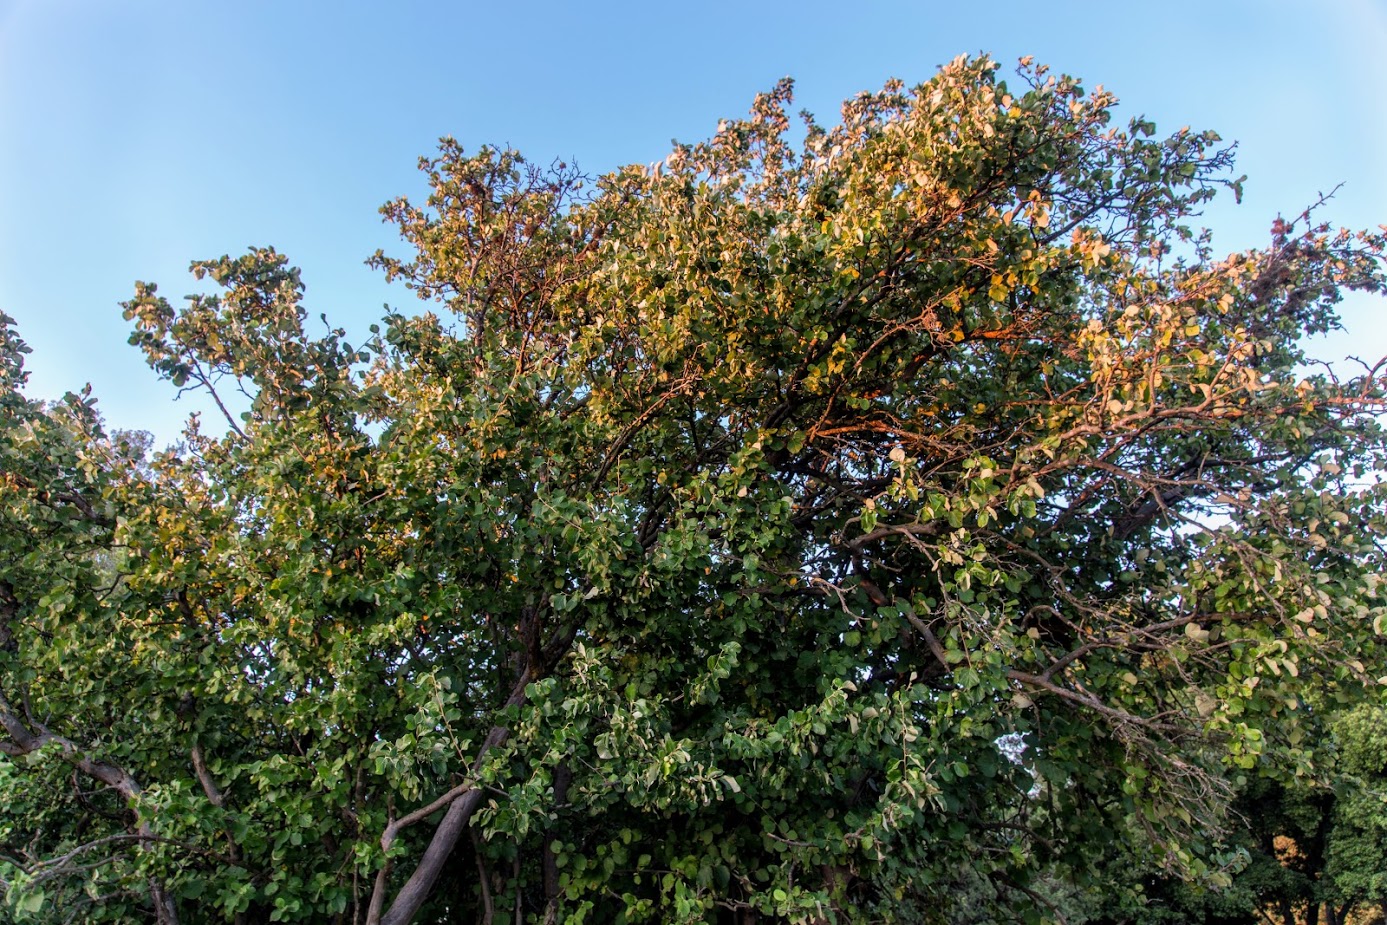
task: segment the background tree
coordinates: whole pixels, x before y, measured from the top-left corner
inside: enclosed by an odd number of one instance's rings
[[[1188,883],[1159,870],[1148,869],[1141,850],[1118,854],[1112,880],[1138,885],[1138,890],[1079,894],[1068,922],[1196,922],[1238,925],[1272,922],[1288,925],[1339,925],[1352,921],[1375,921],[1379,915],[1383,851],[1387,849],[1380,809],[1385,799],[1381,742],[1386,726],[1381,707],[1367,702],[1337,707],[1322,703],[1314,707],[1318,726],[1303,777],[1259,776],[1246,781],[1235,800],[1226,838],[1230,857],[1225,889],[1210,889],[1208,884]],[[1047,888],[1060,897],[1074,888],[1062,879]]]
[[[1365,908],[1377,912],[1387,921],[1387,713],[1380,705],[1362,704],[1350,711],[1335,724],[1335,738],[1340,751],[1340,779],[1336,789],[1333,822],[1326,858],[1327,899],[1332,905],[1339,922],[1344,922],[1348,911]]]
[[[424,165],[431,197],[385,207],[413,253],[375,263],[457,320],[391,314],[365,346],[306,330],[299,275],[272,249],[193,264],[220,289],[175,308],[147,284],[125,305],[136,343],[163,377],[216,395],[226,421],[151,459],[103,431],[87,397],[49,408],[23,397],[22,343],[5,327],[3,645],[0,667],[5,898],[15,916],[208,921],[863,921],[945,921],[959,881],[987,884],[969,894],[1046,917],[1036,879],[1061,868],[1077,878],[1133,838],[1185,877],[1218,873],[1225,805],[1254,765],[1293,767],[1303,753],[1305,680],[1346,699],[1365,696],[1381,635],[1382,385],[1376,365],[1353,379],[1306,373],[1301,337],[1331,328],[1342,292],[1381,290],[1383,236],[1278,219],[1269,247],[1220,259],[1184,225],[1219,187],[1238,187],[1215,135],[1110,125],[1114,98],[1025,63],[1012,90],[988,60],[957,60],[914,90],[895,83],[845,103],[841,125],[791,131],[788,82],[705,142],[589,182],[563,163],[539,170],[513,152],[444,146]],[[222,398],[229,387],[251,396],[242,418]]]

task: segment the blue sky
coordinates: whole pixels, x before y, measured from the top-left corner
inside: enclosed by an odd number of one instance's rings
[[[483,143],[514,145],[534,160],[571,159],[590,172],[664,157],[670,139],[699,140],[785,74],[796,78],[799,103],[829,120],[842,99],[896,75],[914,84],[956,54],[986,52],[1008,65],[1023,54],[1117,92],[1127,115],[1146,114],[1162,129],[1212,128],[1240,146],[1239,170],[1250,175],[1244,204],[1218,203],[1206,216],[1222,250],[1259,245],[1277,212],[1294,213],[1339,182],[1346,184],[1323,215],[1359,228],[1387,222],[1387,0],[1110,2],[850,3],[421,3],[87,0],[0,0],[0,309],[15,317],[33,349],[31,395],[53,398],[90,381],[110,423],[174,439],[192,401],[175,402],[130,346],[118,305],[143,278],[174,298],[194,290],[189,261],[272,244],[304,269],[308,308],[360,335],[388,303],[412,311],[412,295],[383,283],[362,261],[397,240],[375,211],[387,198],[420,192],[414,163],[447,133],[472,149]],[[1357,300],[1347,313],[1352,335],[1325,344],[1328,355],[1387,353],[1387,323],[1380,300]]]

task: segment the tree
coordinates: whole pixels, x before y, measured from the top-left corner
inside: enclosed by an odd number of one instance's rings
[[[1341,773],[1338,783],[1325,867],[1326,899],[1333,911],[1330,925],[1345,921],[1348,911],[1356,907],[1374,909],[1387,921],[1387,709],[1365,703],[1346,713],[1335,725],[1336,740],[1341,754]]]
[[[1070,922],[1205,923],[1209,925],[1256,925],[1261,922],[1288,925],[1335,925],[1358,920],[1376,921],[1387,867],[1387,837],[1381,808],[1387,800],[1383,737],[1387,732],[1387,717],[1380,706],[1364,702],[1345,707],[1323,702],[1309,706],[1316,715],[1311,758],[1313,773],[1299,778],[1254,777],[1244,785],[1235,802],[1227,842],[1235,856],[1227,889],[1215,890],[1182,881],[1166,872],[1146,869],[1141,850],[1125,852],[1113,859],[1125,868],[1130,883],[1135,871],[1141,887],[1135,895],[1116,891],[1082,898]]]
[[[1342,292],[1382,290],[1384,236],[1278,219],[1269,246],[1219,259],[1186,225],[1217,189],[1238,186],[1214,134],[1112,126],[1113,97],[1024,62],[1012,90],[988,60],[957,60],[914,90],[895,83],[845,103],[841,125],[791,130],[787,82],[706,141],[590,182],[564,163],[538,169],[510,150],[443,148],[423,165],[432,194],[384,207],[413,252],[374,263],[456,320],[391,313],[363,346],[305,330],[299,273],[269,248],[192,265],[219,288],[176,307],[143,283],[125,306],[136,344],[165,379],[213,394],[226,419],[160,454],[104,430],[88,394],[48,406],[23,396],[22,342],[5,326],[0,619],[0,807],[6,899],[16,919],[207,921],[929,922],[948,918],[952,885],[1045,918],[1033,881],[1056,868],[1082,874],[1125,838],[1141,837],[1173,872],[1215,874],[1225,805],[1249,767],[1296,766],[1306,684],[1351,700],[1381,689],[1365,669],[1382,643],[1381,367],[1349,379],[1307,370],[1301,337],[1331,328]],[[221,399],[229,386],[251,396],[244,416]]]

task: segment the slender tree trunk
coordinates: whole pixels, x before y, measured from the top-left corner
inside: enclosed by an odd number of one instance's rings
[[[483,790],[473,788],[453,799],[433,835],[417,867],[388,908],[379,917],[369,916],[367,925],[407,925],[426,901],[448,858],[482,800]],[[538,616],[532,613],[528,618],[534,627],[528,657],[518,679],[501,711],[525,704],[528,684],[543,676],[567,651],[577,631],[576,625],[558,632],[543,648],[538,643]],[[477,773],[490,750],[504,744],[511,732],[505,726],[494,726],[479,749],[471,769],[472,774]],[[373,909],[383,905],[383,896],[388,887],[388,878],[378,877],[372,901]]]
[[[554,925],[558,922],[559,902],[559,875],[556,854],[551,848],[551,844],[558,832],[557,824],[549,827],[543,848],[543,872],[545,899],[544,925]],[[572,773],[566,764],[561,764],[554,769],[553,786],[553,802],[556,812],[567,803],[567,793]]]
[[[367,925],[405,925],[412,920],[427,899],[449,855],[467,827],[473,814],[481,803],[483,791],[473,788],[453,800],[435,831],[418,865],[387,910],[380,914],[388,884],[388,877],[378,877],[372,898],[372,913],[368,914]],[[475,772],[491,749],[504,743],[510,734],[508,728],[497,726],[491,730],[479,751],[471,769]],[[528,674],[516,686],[503,707],[517,706],[525,701],[524,691],[528,681]]]
[[[168,895],[160,881],[155,878],[150,878],[148,882],[151,898],[159,925],[179,925],[179,919],[173,897]]]
[[[483,791],[474,789],[455,800],[448,808],[415,871],[400,890],[390,908],[379,919],[380,925],[404,925],[411,920],[428,897],[448,857],[470,821],[471,817],[481,802]]]
[[[479,921],[479,925],[492,925],[494,917],[494,902],[491,890],[490,877],[482,851],[482,843],[475,830],[471,830],[470,834],[476,862],[481,889],[481,897],[483,905],[482,916]]]

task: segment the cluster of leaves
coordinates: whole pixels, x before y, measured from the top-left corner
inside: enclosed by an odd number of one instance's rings
[[[957,60],[925,84],[855,97],[831,130],[809,120],[795,145],[786,82],[707,141],[588,182],[565,164],[538,170],[513,152],[445,146],[424,164],[430,200],[385,207],[414,253],[376,265],[458,319],[392,314],[363,346],[305,331],[299,274],[271,249],[193,265],[221,288],[176,308],[146,284],[126,306],[136,343],[163,377],[216,395],[227,424],[158,455],[102,429],[86,395],[49,407],[23,397],[22,342],[4,325],[0,532],[0,872],[11,915],[89,921],[358,921],[791,922],[947,920],[962,870],[984,895],[1048,915],[1035,885],[1058,866],[1079,876],[1121,843],[1140,839],[1170,871],[1218,877],[1225,805],[1252,767],[1309,768],[1307,691],[1357,699],[1376,689],[1382,632],[1382,381],[1376,366],[1350,381],[1305,373],[1301,337],[1333,327],[1341,292],[1382,289],[1384,236],[1279,220],[1269,247],[1217,259],[1185,223],[1231,176],[1216,135],[1110,125],[1114,97],[1025,63],[1012,91],[989,60]],[[240,419],[220,399],[229,386],[252,398]]]

